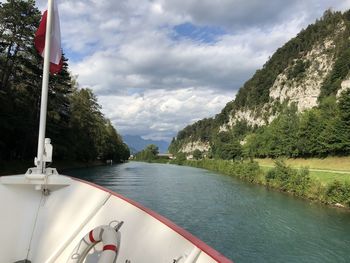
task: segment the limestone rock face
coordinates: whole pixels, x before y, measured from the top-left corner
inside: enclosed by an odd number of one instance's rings
[[[219,127],[219,131],[227,131],[238,121],[246,120],[250,126],[260,126],[268,124],[278,115],[272,110],[273,106],[277,101],[280,104],[286,103],[290,105],[295,102],[299,113],[318,105],[318,98],[320,94],[322,84],[327,76],[333,68],[335,60],[334,55],[335,44],[332,39],[327,39],[322,42],[315,44],[313,48],[299,59],[295,59],[283,72],[279,74],[269,90],[270,101],[261,108],[257,109],[242,109],[231,113],[228,122]],[[298,63],[306,66],[305,72],[293,78],[288,75]],[[342,82],[342,89],[337,92],[339,93],[345,89],[350,88],[350,80]],[[346,27],[340,26],[337,33],[341,33]]]
[[[221,126],[220,125],[219,131],[227,131],[239,121],[247,121],[248,124],[252,126],[261,126],[265,124],[265,121],[260,116],[262,111],[265,111],[263,108],[263,110],[259,112],[258,112],[248,109],[244,110],[240,110],[235,113],[230,115],[229,122]]]
[[[288,101],[288,103],[296,103],[299,113],[307,109],[317,106],[317,100],[320,94],[322,84],[326,76],[332,69],[334,64],[333,51],[335,47],[332,40],[327,40],[322,43],[315,45],[313,49],[306,54],[303,58],[298,61],[309,65],[304,73],[302,78],[298,78],[288,79],[288,73],[297,62],[295,59],[294,64],[289,66],[285,71],[278,75],[273,85],[270,89],[270,100],[277,100],[281,103]]]
[[[187,153],[191,153],[197,149],[201,151],[202,152],[208,152],[210,148],[209,142],[195,141],[188,143],[183,145],[183,147],[179,150],[182,152]]]

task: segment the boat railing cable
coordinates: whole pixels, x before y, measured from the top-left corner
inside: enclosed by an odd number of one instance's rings
[[[43,200],[44,198],[44,194],[42,193],[37,210],[35,216],[34,224],[33,225],[30,238],[28,247],[26,256],[26,260],[28,260],[29,254],[31,249],[33,238],[37,223],[38,219],[38,215],[39,215],[40,208],[42,205]]]

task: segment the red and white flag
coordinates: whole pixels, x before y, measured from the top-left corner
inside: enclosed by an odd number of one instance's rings
[[[54,1],[53,11],[53,15],[51,31],[50,57],[50,73],[55,74],[60,72],[62,68],[63,63],[62,59],[61,40],[59,17],[56,1]],[[45,47],[46,21],[47,23],[47,9],[43,14],[40,24],[36,32],[34,40],[34,44],[37,50],[42,57],[44,57]]]

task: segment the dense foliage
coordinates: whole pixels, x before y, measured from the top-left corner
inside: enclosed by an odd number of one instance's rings
[[[159,149],[156,145],[152,144],[151,144],[146,147],[146,148],[135,155],[135,159],[137,160],[148,161],[156,160],[158,158],[157,156],[159,153]]]
[[[297,114],[295,107],[287,107],[270,125],[259,128],[255,133],[248,135],[243,150],[247,156],[256,157],[271,157],[275,158],[280,156],[291,157],[322,157],[330,155],[350,155],[350,90],[346,90],[341,95],[337,103],[335,97],[329,97],[321,102],[319,107],[308,110],[300,114]]]
[[[40,103],[42,68],[42,59],[35,50],[33,43],[33,38],[41,17],[39,10],[35,6],[35,1],[11,0],[0,4],[0,124],[0,160],[22,160],[31,159],[36,156]],[[78,89],[76,81],[71,76],[68,71],[68,60],[64,58],[63,70],[59,74],[50,76],[47,127],[46,137],[51,137],[54,148],[54,160],[69,160],[90,161],[98,159],[112,159],[119,161],[127,159],[129,155],[128,147],[123,143],[121,138],[111,124],[102,114],[96,98],[90,89]]]

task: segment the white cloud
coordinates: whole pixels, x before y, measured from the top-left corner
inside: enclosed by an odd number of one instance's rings
[[[220,41],[215,45],[209,45],[187,42],[174,44],[163,36],[145,35],[142,39],[120,44],[117,50],[112,48],[103,51],[97,52],[77,63],[71,66],[73,72],[79,72],[79,80],[81,84],[90,86],[100,94],[111,93],[115,94],[122,93],[124,89],[140,88],[147,89],[170,89],[196,87],[200,88],[204,87],[222,90],[233,90],[239,88],[242,83],[255,69],[263,64],[269,53],[263,51],[258,54],[247,44],[233,43],[236,38],[231,39],[227,38]],[[157,45],[150,44],[157,43]]]
[[[228,101],[232,100],[238,88],[261,66],[275,50],[322,14],[326,8],[332,7],[337,10],[344,10],[350,7],[350,1],[326,0],[294,0],[290,1],[280,0],[263,1],[259,0],[153,0],[149,1],[127,0],[112,1],[86,0],[58,0],[61,19],[61,28],[64,51],[70,60],[69,64],[73,74],[78,76],[78,81],[82,87],[91,87],[97,95],[106,115],[112,119],[121,133],[143,135],[149,138],[169,138],[175,135],[177,131],[193,121],[206,117],[210,117],[219,112]],[[217,28],[221,30],[215,37],[214,41],[206,41],[189,37],[177,38],[173,27],[186,23],[190,23],[197,27]],[[36,2],[41,9],[45,8],[46,1],[40,0]]]
[[[312,22],[323,13],[326,9],[331,8],[338,10],[344,10],[350,7],[350,0],[292,0],[288,1],[284,0],[272,0],[268,1],[254,0],[222,0],[218,1],[208,0],[158,0],[157,2],[161,4],[164,10],[177,14],[182,14],[188,19],[195,23],[206,25],[208,24],[226,27],[228,29],[236,30],[254,27],[268,27],[294,19],[297,17],[306,15],[306,23]]]
[[[211,116],[219,112],[222,108],[231,98],[226,95],[219,95],[210,90],[197,90],[192,87],[187,89],[179,89],[171,91],[167,90],[148,90],[141,94],[115,96],[100,96],[99,101],[103,106],[103,111],[107,117],[111,119],[116,125],[117,129],[123,133],[142,135],[147,138],[170,140],[175,134],[174,132],[183,128],[195,120]]]

